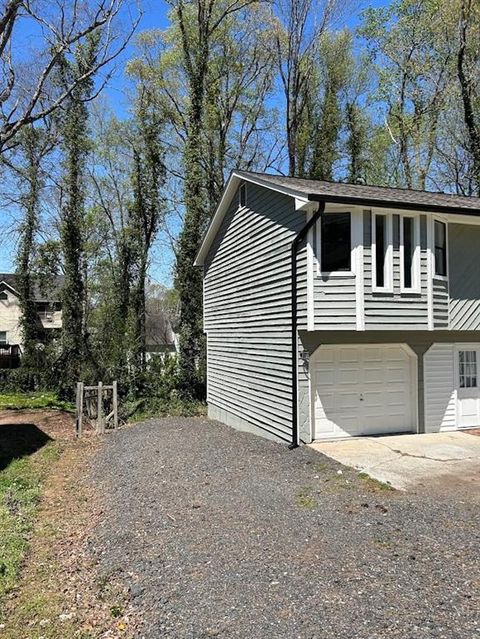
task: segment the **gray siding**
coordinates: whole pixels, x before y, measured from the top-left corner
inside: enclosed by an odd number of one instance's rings
[[[290,301],[291,289],[290,266],[290,248],[292,240],[305,222],[305,215],[294,210],[294,199],[248,183],[247,190],[247,209],[239,209],[235,196],[206,259],[204,287],[204,317],[207,336],[208,402],[242,422],[267,431],[275,436],[288,440],[291,435],[291,394]],[[305,311],[306,301],[306,287],[303,283],[300,287],[299,304]],[[301,258],[298,265],[304,269]]]
[[[425,215],[420,217],[420,238],[421,242],[420,271],[421,290],[420,294],[408,293],[402,293],[400,285],[400,267],[399,233],[400,215],[392,215],[393,235],[393,293],[374,292],[372,277],[372,216],[370,211],[364,211],[364,280],[365,294],[365,329],[370,330],[393,330],[401,328],[413,330],[427,329],[428,323],[427,279],[428,270],[427,266],[426,225]]]
[[[335,330],[341,329],[346,330],[356,329],[356,307],[355,276],[337,276],[331,277],[319,275],[316,273],[314,279],[314,330],[330,329]]]
[[[450,330],[480,330],[480,272],[479,263],[480,241],[480,226],[457,224],[449,224],[448,232],[450,300],[449,304],[450,324]]]

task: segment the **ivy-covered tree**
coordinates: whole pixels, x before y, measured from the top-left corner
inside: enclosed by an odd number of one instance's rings
[[[80,379],[87,355],[87,344],[88,336],[84,321],[85,300],[84,277],[84,229],[85,207],[85,174],[86,160],[91,144],[89,139],[88,122],[89,116],[87,102],[92,96],[94,89],[93,78],[89,75],[84,80],[76,83],[68,101],[61,125],[63,159],[62,200],[60,219],[60,234],[64,271],[64,282],[62,290],[62,350],[60,368],[59,388],[62,395],[67,397],[72,395],[75,382]],[[99,33],[92,33],[88,38],[85,45],[78,47],[73,63],[63,59],[59,67],[60,81],[66,85],[74,84],[74,78],[83,77],[87,69],[91,69],[95,64],[99,40]]]

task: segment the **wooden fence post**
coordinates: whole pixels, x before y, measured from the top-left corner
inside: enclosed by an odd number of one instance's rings
[[[98,384],[97,412],[97,433],[104,433],[105,429],[103,421],[103,383],[100,381]]]
[[[118,394],[117,381],[113,381],[112,399],[113,401],[113,413],[114,425],[114,429],[118,429]]]
[[[83,382],[77,382],[76,397],[76,437],[82,437],[83,405]]]

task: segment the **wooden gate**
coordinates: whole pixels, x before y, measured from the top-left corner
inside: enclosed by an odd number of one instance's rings
[[[115,381],[110,385],[104,385],[100,381],[97,386],[85,386],[82,381],[77,383],[76,400],[76,436],[81,437],[83,430],[83,418],[86,417],[94,427],[96,434],[104,434],[107,428],[118,429],[118,395],[117,382]]]

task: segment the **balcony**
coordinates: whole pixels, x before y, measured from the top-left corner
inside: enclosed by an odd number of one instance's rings
[[[4,369],[17,368],[20,364],[20,356],[21,354],[19,345],[11,345],[4,343],[0,343],[0,369]]]

